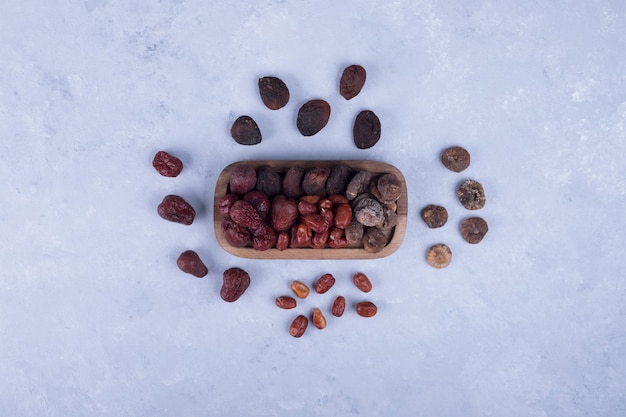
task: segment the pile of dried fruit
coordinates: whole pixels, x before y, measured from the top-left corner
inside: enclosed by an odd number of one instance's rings
[[[393,173],[374,174],[365,170],[355,172],[347,163],[337,162],[333,167],[317,166],[306,169],[295,164],[284,172],[267,165],[256,169],[243,161],[230,169],[227,193],[219,199],[218,206],[222,217],[221,231],[228,244],[238,248],[250,246],[259,251],[275,248],[282,251],[288,248],[330,248],[363,247],[367,252],[377,253],[387,245],[398,219],[396,203],[403,191],[401,180]]]
[[[475,180],[469,179],[462,182],[457,189],[457,198],[464,208],[468,210],[479,210],[485,206],[486,198],[483,185]],[[460,173],[470,166],[470,155],[467,150],[459,146],[447,148],[441,155],[441,161],[444,166],[453,172]],[[487,233],[488,229],[487,222],[480,217],[469,217],[462,221],[460,230],[462,238],[467,242],[473,244],[479,243]],[[441,243],[431,246],[427,252],[426,257],[428,264],[435,268],[444,268],[450,264],[452,255],[451,249],[447,245]],[[444,226],[448,219],[448,213],[445,207],[431,204],[422,209],[421,214],[423,220],[429,228],[438,228]]]

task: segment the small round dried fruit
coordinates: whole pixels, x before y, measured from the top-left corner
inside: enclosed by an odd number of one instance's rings
[[[482,241],[482,240],[488,231],[488,226],[487,222],[483,219],[479,217],[470,217],[462,221],[461,226],[461,235],[465,241],[471,244],[476,244]]]
[[[270,202],[267,196],[263,192],[256,190],[252,190],[244,195],[243,200],[248,202],[254,207],[261,217],[261,218],[265,218],[269,212],[270,208]]]
[[[297,306],[297,302],[293,297],[287,296],[280,296],[275,299],[275,303],[279,308],[284,309],[292,309],[296,307]]]
[[[383,207],[376,199],[368,197],[364,197],[354,204],[353,213],[355,219],[365,226],[376,226],[382,224],[384,220]]]
[[[356,287],[363,292],[367,293],[371,291],[372,289],[372,284],[368,277],[363,273],[359,272],[353,275],[353,282]]]
[[[377,253],[381,251],[388,243],[386,235],[380,230],[376,228],[367,228],[364,233],[362,241],[365,250],[369,253]]]
[[[321,330],[325,328],[327,324],[326,318],[325,318],[323,314],[319,308],[313,308],[311,319],[311,320],[315,327]]]
[[[231,136],[236,142],[242,145],[254,145],[260,143],[262,140],[261,132],[256,122],[249,116],[244,115],[237,118],[231,128]]]
[[[358,114],[355,120],[353,128],[353,139],[357,148],[362,149],[367,149],[372,147],[379,141],[381,134],[381,124],[379,119],[373,111],[365,110]]]
[[[363,317],[370,318],[368,317],[373,317],[377,312],[377,307],[374,303],[367,301],[363,301],[356,304],[356,310],[357,314]]]
[[[267,76],[259,79],[258,82],[259,93],[264,104],[271,110],[277,110],[283,107],[288,103],[290,95],[286,84],[279,78],[271,76]]]
[[[361,65],[350,65],[344,69],[340,81],[340,95],[347,100],[349,100],[357,96],[360,92],[366,80],[366,71]]]
[[[381,202],[386,203],[392,203],[396,201],[400,197],[402,190],[402,184],[400,179],[396,175],[392,173],[388,173],[381,176],[377,181],[377,189],[381,199]]]
[[[323,129],[327,125],[331,112],[331,107],[326,101],[319,99],[315,99],[307,102],[300,108],[297,117],[297,127],[300,133],[304,136],[313,136]]]
[[[343,314],[345,310],[346,302],[345,297],[341,296],[337,296],[334,301],[331,308],[331,312],[333,316],[337,317],[341,317]]]
[[[341,162],[332,168],[332,170],[326,182],[326,191],[328,195],[341,194],[345,193],[348,184],[354,173],[353,169],[345,163]]]
[[[349,226],[345,228],[345,237],[347,241],[350,245],[361,241],[364,233],[364,228],[362,224],[355,220],[352,220]]]
[[[323,167],[314,167],[307,170],[304,175],[302,181],[302,188],[304,193],[308,195],[318,195],[322,196],[326,194],[326,183],[330,175],[331,171],[329,168]]]
[[[242,195],[254,189],[256,185],[257,179],[256,170],[251,166],[245,163],[239,163],[232,167],[229,177],[229,185],[231,193]]]
[[[447,245],[443,244],[435,244],[429,248],[426,259],[429,265],[435,268],[440,269],[448,266],[451,261],[452,253],[450,249]]]
[[[305,172],[304,168],[298,165],[294,165],[288,169],[284,176],[282,181],[282,185],[283,193],[288,197],[298,197],[303,194],[302,185],[302,179]]]
[[[323,294],[327,292],[334,285],[336,280],[332,274],[326,273],[319,278],[313,285],[314,290],[319,294]]]
[[[470,156],[469,152],[465,149],[459,146],[447,148],[441,155],[441,160],[444,166],[450,170],[457,173],[461,172],[469,167],[470,163]]]
[[[196,214],[194,208],[186,201],[182,197],[175,195],[166,195],[156,210],[161,218],[169,221],[186,225],[190,225],[193,223]]]
[[[303,315],[298,315],[293,321],[290,326],[289,331],[290,335],[296,338],[301,337],[305,332],[308,326],[308,318]]]
[[[262,221],[261,217],[254,207],[248,202],[244,200],[237,200],[230,209],[229,213],[230,217],[234,222],[243,227],[253,230],[257,229],[260,225]]]
[[[299,298],[303,299],[307,297],[310,291],[308,286],[302,282],[298,280],[293,280],[290,286],[295,295]]]
[[[480,182],[473,180],[466,180],[459,185],[457,192],[457,196],[462,205],[469,210],[476,210],[484,207],[486,200],[484,189]]]
[[[446,208],[442,206],[432,204],[425,206],[421,213],[422,218],[426,224],[430,228],[437,228],[441,227],[445,225],[448,219],[448,213]]]
[[[364,193],[370,189],[370,184],[372,177],[372,173],[368,171],[360,171],[354,175],[348,184],[346,191],[346,196],[348,200],[352,200],[356,198],[360,194]]]
[[[282,180],[278,172],[273,168],[269,166],[262,166],[257,171],[257,178],[256,189],[264,193],[269,197],[276,195],[281,193],[282,185]]]
[[[166,177],[175,177],[179,175],[183,168],[183,164],[180,159],[164,151],[160,151],[155,154],[152,164],[159,174]]]
[[[196,277],[201,278],[208,274],[208,269],[202,261],[199,256],[195,251],[191,250],[187,250],[180,254],[177,260],[177,265],[182,272],[188,273]]]

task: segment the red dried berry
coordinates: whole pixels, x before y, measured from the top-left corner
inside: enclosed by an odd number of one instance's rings
[[[188,273],[197,277],[202,278],[208,274],[208,269],[202,261],[199,256],[195,251],[191,250],[187,250],[180,254],[177,260],[177,265],[183,272]]]
[[[180,196],[174,195],[167,195],[158,206],[157,210],[159,215],[166,220],[187,225],[191,225],[193,222],[196,214],[194,208]]]
[[[183,168],[183,164],[180,159],[164,151],[160,151],[155,154],[152,164],[159,174],[166,177],[175,177],[179,175]]]

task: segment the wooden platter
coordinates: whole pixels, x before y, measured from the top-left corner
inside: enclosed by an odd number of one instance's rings
[[[214,228],[216,239],[225,251],[239,257],[253,259],[373,259],[385,257],[395,252],[402,243],[406,230],[408,207],[408,200],[405,177],[396,167],[382,162],[366,160],[326,160],[322,161],[300,160],[251,160],[249,161],[237,161],[225,167],[218,177],[214,194]],[[393,173],[401,180],[402,192],[397,204],[398,223],[390,232],[389,243],[380,251],[376,253],[370,253],[364,250],[361,244],[344,248],[289,248],[283,251],[273,248],[263,251],[256,250],[251,247],[236,248],[230,245],[222,235],[221,224],[223,219],[219,209],[219,202],[222,197],[227,194],[230,172],[233,166],[243,162],[256,169],[265,166],[269,166],[281,173],[287,171],[291,166],[298,165],[306,169],[314,167],[326,167],[331,168],[341,162],[345,163],[350,166],[356,171],[367,170],[375,174]]]

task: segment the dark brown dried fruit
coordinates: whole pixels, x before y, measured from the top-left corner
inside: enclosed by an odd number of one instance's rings
[[[312,313],[311,320],[314,326],[320,330],[325,328],[327,324],[326,318],[325,318],[323,314],[319,308],[313,308]]]
[[[438,205],[430,204],[423,208],[421,212],[421,216],[424,221],[429,228],[437,228],[441,227],[445,225],[448,219],[448,213],[446,208]]]
[[[381,124],[379,119],[374,112],[365,109],[358,114],[355,120],[353,128],[353,137],[356,147],[360,149],[367,149],[372,147],[379,141],[381,134]]]
[[[296,165],[289,168],[286,172],[283,178],[282,186],[283,192],[287,197],[291,197],[293,198],[301,196],[303,194],[302,185],[302,179],[306,169],[300,166]]]
[[[326,188],[325,188],[327,180],[331,172],[329,168],[323,167],[315,167],[311,168],[305,172],[302,182],[302,188],[304,193],[308,195],[319,195],[321,196],[326,194]]]
[[[248,230],[229,219],[222,220],[221,226],[224,237],[231,246],[239,248],[247,246],[251,240],[251,236]]]
[[[303,315],[298,315],[293,321],[290,326],[289,331],[290,335],[296,338],[301,337],[305,332],[308,326],[308,321],[307,317]]]
[[[290,286],[290,287],[294,293],[298,298],[302,299],[306,298],[309,294],[310,291],[308,286],[302,282],[298,280],[293,280]]]
[[[179,175],[183,168],[183,164],[180,159],[164,151],[158,151],[155,155],[153,159],[152,164],[159,174],[166,177],[175,177]]]
[[[356,287],[363,292],[367,293],[371,291],[372,289],[372,284],[368,277],[363,273],[359,272],[353,275],[353,282]]]
[[[296,307],[297,306],[297,302],[293,297],[287,296],[280,296],[275,299],[275,303],[279,308],[284,309],[292,309]]]
[[[202,261],[199,256],[195,251],[191,250],[187,250],[180,254],[177,260],[177,265],[183,272],[188,273],[197,277],[202,278],[208,274],[208,269]]]
[[[383,207],[375,198],[365,197],[355,203],[353,209],[353,215],[356,220],[365,226],[369,226],[371,227],[380,225],[384,222]]]
[[[357,195],[364,193],[369,190],[372,177],[372,173],[368,171],[360,171],[356,174],[355,174],[348,184],[346,191],[346,197],[350,200],[356,199]]]
[[[484,207],[486,200],[484,189],[480,182],[473,180],[466,180],[459,185],[457,192],[457,196],[462,205],[469,210],[476,210]]]
[[[163,219],[174,222],[186,225],[191,225],[193,222],[196,214],[194,208],[180,196],[174,195],[166,195],[157,208],[158,213]]]
[[[271,197],[280,193],[281,193],[282,183],[282,179],[278,173],[273,167],[265,166],[258,169],[257,174],[257,181],[256,186],[257,190],[261,191],[269,197]]]
[[[366,80],[366,71],[361,65],[350,65],[344,69],[340,81],[339,89],[340,91],[340,95],[347,100],[349,100],[357,96],[363,87]]]
[[[465,241],[471,244],[476,244],[482,241],[482,240],[488,231],[488,226],[487,222],[483,219],[479,217],[470,217],[462,221],[461,226],[461,235]]]
[[[248,202],[252,205],[262,218],[265,218],[269,212],[270,208],[270,202],[268,197],[262,191],[254,190],[249,192],[244,195],[243,200]]]
[[[357,221],[353,220],[345,230],[345,236],[347,241],[350,245],[361,241],[364,233],[364,228],[362,224]]]
[[[234,222],[243,227],[253,230],[257,229],[262,222],[262,218],[252,205],[248,202],[244,200],[237,200],[232,206],[229,212],[230,217]]]
[[[429,265],[433,267],[438,269],[446,267],[450,264],[452,255],[450,248],[444,244],[437,244],[432,246],[431,246],[427,252],[427,256],[426,258]]]
[[[327,292],[334,285],[336,280],[332,274],[328,273],[323,275],[314,283],[313,287],[315,291],[319,294],[323,294]]]
[[[392,173],[381,175],[376,182],[377,186],[377,190],[380,197],[380,201],[384,203],[391,203],[396,201],[400,197],[402,190],[402,184],[400,179],[396,175]]]
[[[277,237],[275,232],[273,228],[266,223],[262,223],[259,227],[252,232],[252,241],[254,250],[263,251],[273,248],[277,241]]]
[[[231,193],[242,195],[254,189],[256,185],[257,179],[256,169],[245,163],[239,163],[232,167],[229,177],[229,185]]]
[[[381,251],[388,243],[386,235],[380,230],[376,228],[366,228],[362,240],[364,248],[367,252],[372,253],[377,253]]]
[[[220,295],[223,300],[229,302],[233,302],[239,299],[247,289],[249,286],[251,281],[248,273],[242,269],[237,267],[233,267],[224,271],[223,276],[223,283],[220,291]]]
[[[383,230],[387,230],[392,228],[396,226],[398,222],[398,217],[397,212],[393,205],[383,205],[383,221],[381,225],[376,226]]]
[[[220,213],[224,218],[230,218],[229,213],[230,209],[234,203],[235,202],[239,199],[237,195],[230,193],[231,194],[227,194],[220,199],[218,205]]]
[[[288,103],[290,95],[287,86],[281,79],[271,76],[267,76],[259,79],[258,81],[259,93],[264,104],[271,110],[277,110],[283,107]]]
[[[337,296],[333,302],[331,309],[331,314],[336,317],[341,317],[343,314],[345,310],[346,302],[345,297],[341,296]]]
[[[297,203],[294,199],[288,198],[282,194],[275,196],[272,200],[270,210],[270,223],[274,229],[279,232],[281,231],[288,230],[296,221],[299,215]]]
[[[231,136],[236,142],[242,145],[254,145],[260,143],[262,140],[261,132],[256,122],[249,116],[244,115],[237,118],[231,128]]]
[[[364,301],[356,304],[356,311],[358,315],[368,318],[369,317],[373,317],[377,312],[377,306],[373,303],[368,301]]]
[[[303,136],[312,136],[316,134],[325,127],[329,119],[331,111],[331,107],[326,101],[319,99],[315,99],[307,102],[299,109],[297,120],[297,128]]]
[[[469,167],[470,163],[470,156],[469,152],[465,149],[459,146],[447,148],[441,155],[441,160],[444,166],[450,170],[458,173],[464,170]]]
[[[342,162],[338,164],[333,167],[329,176],[326,182],[326,193],[329,195],[340,194],[344,194],[346,190],[348,184],[354,173],[354,171],[351,167],[346,164]]]

